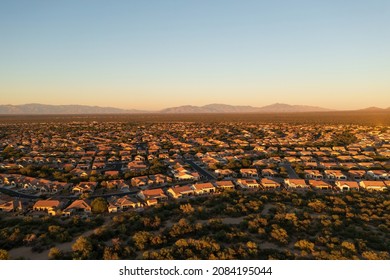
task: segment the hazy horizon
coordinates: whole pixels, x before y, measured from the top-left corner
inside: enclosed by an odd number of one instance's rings
[[[104,1],[22,1],[0,2],[0,33],[2,40],[0,47],[0,104],[19,104],[38,103],[52,105],[66,105],[71,104],[155,111],[165,108],[186,105],[201,106],[212,103],[260,107],[276,103],[315,106],[338,110],[351,110],[372,107],[386,108],[390,106],[390,37],[387,30],[390,25],[390,2],[385,0],[363,1],[277,1],[190,1],[116,1],[112,3]]]

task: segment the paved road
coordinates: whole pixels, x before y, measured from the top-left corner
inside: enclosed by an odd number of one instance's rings
[[[291,179],[300,179],[300,178],[295,171],[291,166],[291,165],[286,163],[282,163],[281,165],[280,163],[280,166],[285,168],[288,174],[288,177]]]
[[[189,164],[197,171],[210,180],[217,180],[217,177],[206,170],[195,163],[195,162],[191,160],[187,160],[185,161]]]

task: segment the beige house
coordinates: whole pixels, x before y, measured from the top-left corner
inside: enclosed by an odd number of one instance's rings
[[[158,200],[156,199],[147,199],[145,202],[147,206],[152,206],[158,204]]]
[[[267,168],[268,169],[264,169],[261,171],[261,175],[265,177],[273,177],[277,176],[278,173],[275,170]]]
[[[287,188],[292,189],[309,189],[310,187],[305,181],[304,179],[294,179],[286,178],[288,179],[284,179],[284,182],[287,187]]]
[[[58,200],[53,200],[49,199],[47,200],[39,200],[34,204],[33,209],[35,211],[45,211],[50,215],[54,216],[56,215],[56,211],[59,210],[62,205],[62,203]]]
[[[258,173],[256,169],[252,168],[243,168],[245,169],[240,169],[240,173],[243,178],[256,178],[258,177]]]
[[[168,188],[167,193],[167,194],[173,198],[177,199],[180,198],[192,196],[195,194],[194,188],[193,187],[189,185],[184,185],[186,186],[179,186]]]
[[[389,180],[390,178],[390,174],[384,170],[369,170],[371,171],[367,171],[367,177],[374,180]]]
[[[335,182],[336,188],[337,188],[341,191],[349,191],[354,190],[358,191],[359,189],[359,184],[355,181],[337,181]]]
[[[235,186],[233,182],[229,180],[225,180],[223,181],[216,181],[215,184],[218,189],[227,190],[234,190]]]
[[[95,189],[97,185],[97,182],[82,182],[72,188],[72,193],[76,193],[74,194],[80,193],[78,194],[85,193],[92,193]]]
[[[349,178],[353,180],[359,180],[364,179],[366,172],[365,170],[349,170],[348,173]]]
[[[236,175],[236,173],[230,169],[218,169],[214,171],[215,173],[218,177],[218,178],[222,179],[223,178],[228,178],[235,177]]]
[[[386,191],[387,187],[383,181],[362,181],[360,182],[359,183],[360,187],[366,190],[384,191],[385,189]]]
[[[259,183],[256,180],[252,179],[239,179],[238,178],[237,183],[242,189],[256,189],[260,187]]]
[[[110,200],[108,211],[110,212],[125,211],[129,209],[132,209],[142,207],[142,204],[136,199],[129,196],[122,196],[124,197],[115,198]]]
[[[137,195],[139,198],[145,201],[155,199],[158,201],[168,200],[166,199],[168,199],[167,195],[165,195],[164,191],[160,188],[156,189],[146,190],[141,190]]]
[[[306,180],[307,179],[322,180],[323,178],[323,176],[320,171],[316,170],[305,170],[304,172]]]
[[[146,176],[139,176],[137,177],[133,177],[131,180],[131,185],[135,187],[142,187],[150,185],[154,182],[151,180]]]
[[[214,185],[208,182],[209,183],[199,183],[192,185],[194,190],[195,194],[201,194],[214,193],[216,189]]]
[[[313,189],[320,190],[331,190],[332,188],[333,187],[329,184],[321,180],[309,180],[309,184]]]
[[[347,177],[342,171],[338,170],[325,170],[324,172],[327,179],[332,180],[347,180]]]
[[[277,182],[277,181],[270,179],[266,178],[262,178],[260,181],[261,186],[265,189],[275,189],[280,187],[280,183]]]
[[[91,207],[89,203],[85,200],[81,199],[80,200],[76,200],[69,205],[63,212],[63,215],[68,216],[72,215],[73,214],[82,213],[87,214],[91,213]]]
[[[7,201],[0,201],[0,212],[5,212],[22,211],[23,209],[22,203],[20,200],[14,199],[13,200]]]

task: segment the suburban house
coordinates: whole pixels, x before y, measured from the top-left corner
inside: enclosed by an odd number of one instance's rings
[[[39,200],[34,204],[33,209],[35,211],[46,211],[49,215],[54,216],[56,215],[56,211],[59,210],[62,205],[62,203],[58,200],[54,200],[48,199],[46,200]]]
[[[72,193],[78,194],[87,193],[92,193],[95,189],[98,183],[96,182],[80,182],[80,183],[72,188]]]
[[[243,178],[258,178],[258,174],[256,169],[252,168],[242,168],[244,169],[240,169],[240,173]]]
[[[304,179],[293,179],[287,178],[283,180],[287,188],[292,189],[309,189],[310,187],[305,181]]]
[[[82,213],[87,214],[91,213],[91,207],[89,203],[85,200],[81,199],[80,200],[76,200],[74,201],[67,207],[63,210],[63,215],[65,216],[69,216],[75,214]]]
[[[158,204],[158,200],[156,199],[148,199],[145,201],[147,206],[152,206]]]
[[[23,210],[23,206],[21,201],[18,199],[12,199],[8,201],[0,201],[0,212],[8,212],[21,211]]]
[[[383,181],[367,181],[363,180],[365,181],[360,181],[359,184],[360,187],[366,189],[364,190],[368,190],[383,191],[387,189],[387,187]]]
[[[76,168],[71,171],[69,172],[72,174],[76,176],[81,178],[83,177],[87,177],[88,175],[87,171],[85,171],[79,168]]]
[[[119,175],[119,171],[115,170],[107,170],[109,171],[105,171],[104,174],[106,176],[113,178],[117,178]]]
[[[337,188],[341,191],[349,191],[354,190],[358,191],[359,189],[359,184],[355,181],[337,181],[335,182],[336,188]]]
[[[259,188],[260,186],[258,182],[256,180],[252,179],[239,179],[238,178],[237,183],[241,188],[246,189],[250,189]]]
[[[184,185],[186,186],[179,186],[168,188],[167,193],[167,194],[173,198],[177,199],[179,198],[188,197],[194,195],[195,192],[193,187],[189,185]]]
[[[323,178],[323,176],[320,171],[313,169],[315,170],[305,170],[304,173],[306,179],[322,180]]]
[[[156,174],[154,175],[150,175],[149,178],[152,182],[152,184],[157,185],[162,185],[167,183],[171,183],[172,182],[172,178],[168,176],[161,174]]]
[[[107,209],[108,213],[118,213],[118,207],[110,202],[108,202],[108,204]]]
[[[92,166],[92,170],[104,169],[106,166],[105,162],[94,162]]]
[[[268,169],[264,169],[261,171],[261,175],[264,177],[273,177],[277,176],[278,173],[275,170],[267,168]]]
[[[340,168],[339,164],[335,162],[319,162],[319,167],[327,169],[335,169]]]
[[[236,176],[236,173],[230,169],[218,169],[213,172],[217,175],[217,177],[222,179],[223,178],[231,178]]]
[[[229,180],[225,180],[223,181],[216,181],[215,184],[218,189],[227,190],[234,190],[235,186],[233,182]]]
[[[360,180],[364,179],[366,172],[365,170],[349,170],[348,173],[349,178],[352,180]]]
[[[332,188],[333,187],[329,184],[321,180],[309,180],[309,184],[313,189],[320,190],[331,190]]]
[[[134,187],[144,187],[152,184],[153,182],[147,177],[149,176],[140,176],[136,177],[133,177],[131,180],[131,185]]]
[[[342,171],[338,170],[325,170],[324,172],[327,179],[332,180],[347,180],[347,177]]]
[[[185,172],[178,172],[180,173],[175,173],[174,176],[176,180],[181,181],[187,181],[196,180],[195,178],[192,174]]]
[[[195,194],[199,194],[214,193],[216,189],[214,185],[212,183],[208,182],[209,183],[197,183],[193,185],[192,184]]]
[[[125,211],[129,209],[132,209],[142,207],[142,204],[136,199],[129,196],[123,196],[125,197],[113,198],[109,201],[109,204],[108,209],[109,213],[115,213],[119,211]]]
[[[260,182],[261,186],[265,189],[275,189],[280,187],[281,185],[277,181],[270,179],[266,178],[262,178],[261,180],[260,178]]]
[[[142,171],[147,170],[148,167],[145,162],[141,161],[134,160],[136,161],[129,162],[127,165],[127,169],[131,171]]]
[[[129,191],[129,185],[122,179],[118,180],[111,180],[103,182],[102,185],[109,189],[115,189],[123,191]]]
[[[158,201],[163,201],[168,199],[164,192],[161,188],[157,188],[159,189],[143,190],[142,190],[136,195],[142,200],[147,202],[149,200],[155,199]]]
[[[384,170],[368,170],[366,176],[367,174],[367,178],[374,180],[389,180],[390,178],[390,173],[389,173]]]

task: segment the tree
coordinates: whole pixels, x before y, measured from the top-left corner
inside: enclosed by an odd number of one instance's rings
[[[309,241],[305,240],[298,240],[294,245],[294,247],[303,251],[311,253],[314,251],[315,244]]]
[[[161,224],[161,219],[157,216],[156,216],[149,218],[150,217],[143,218],[143,223],[146,228],[154,229],[158,229],[159,228]]]
[[[72,246],[73,256],[74,259],[91,259],[91,255],[93,248],[91,241],[87,238],[83,236],[80,236]]]
[[[254,256],[255,255],[258,253],[257,244],[251,241],[249,241],[246,243],[247,249],[249,254]]]
[[[184,214],[191,214],[195,211],[191,204],[189,203],[181,205],[180,204],[180,209],[182,210]]]
[[[118,254],[113,248],[109,247],[105,247],[104,249],[103,258],[105,260],[119,260],[120,258]]]
[[[321,201],[317,199],[313,201],[308,203],[308,206],[314,210],[314,211],[319,213],[323,211],[325,208],[326,210],[326,204]]]
[[[59,249],[56,247],[54,247],[50,249],[48,255],[49,259],[58,260],[59,260],[63,258],[63,252]]]
[[[149,241],[151,240],[153,236],[151,233],[144,231],[138,231],[140,232],[136,232],[133,236],[133,240],[134,242],[136,247],[140,250],[144,250]]]
[[[341,245],[343,249],[345,249],[353,253],[356,253],[356,249],[354,244],[350,242],[344,241],[343,241]]]
[[[273,239],[282,244],[285,245],[288,243],[288,236],[287,231],[277,225],[273,225],[272,228],[273,228],[270,235]]]
[[[379,252],[377,253],[373,251],[366,251],[362,253],[362,257],[365,259],[370,260],[388,260],[390,256],[388,252]]]
[[[0,249],[0,260],[8,260],[9,258],[9,254],[6,250]]]
[[[177,237],[177,236],[186,234],[192,232],[194,229],[188,222],[186,219],[180,219],[179,221],[172,226],[170,232],[169,230],[169,234],[173,237]]]
[[[104,198],[100,197],[95,199],[94,199],[91,204],[91,207],[92,213],[98,214],[100,213],[104,213],[108,211],[108,204],[106,200]]]

